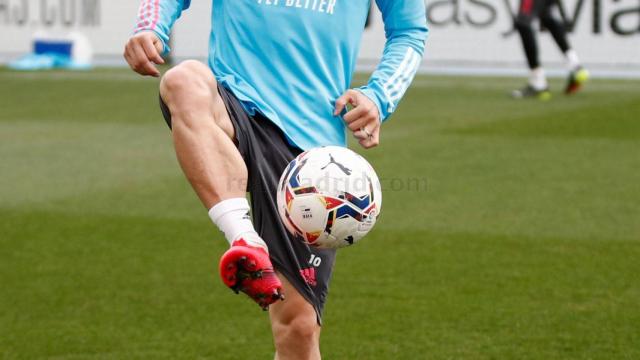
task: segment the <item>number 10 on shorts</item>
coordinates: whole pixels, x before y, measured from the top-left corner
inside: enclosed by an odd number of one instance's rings
[[[310,261],[309,259],[309,264],[315,267],[319,267],[321,265],[322,259],[314,254],[311,254]]]

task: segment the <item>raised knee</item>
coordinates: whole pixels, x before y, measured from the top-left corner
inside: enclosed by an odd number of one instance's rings
[[[179,123],[183,123],[189,127],[192,127],[203,124],[199,120],[205,118],[202,114],[213,114],[212,110],[218,102],[216,99],[219,93],[215,90],[216,84],[215,79],[210,69],[205,65],[196,61],[186,61],[169,70],[163,77],[160,84],[160,95],[170,110],[174,127]]]
[[[211,96],[211,87],[216,85],[215,79],[207,66],[195,60],[187,60],[169,70],[163,77],[160,84],[160,92],[165,101],[171,98],[178,98],[188,93],[190,98]]]
[[[318,333],[318,326],[316,321],[315,316],[312,318],[308,316],[299,316],[292,321],[289,326],[289,331],[291,335],[298,339],[305,341],[313,342],[316,338]]]
[[[278,325],[280,335],[276,337],[281,339],[275,339],[284,342],[289,342],[294,341],[302,344],[311,345],[318,341],[319,333],[319,326],[316,319],[315,314],[302,313],[280,322]]]

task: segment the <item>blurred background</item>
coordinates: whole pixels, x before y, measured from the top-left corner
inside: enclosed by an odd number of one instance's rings
[[[435,0],[427,2],[431,33],[420,73],[390,122],[384,124],[380,147],[367,152],[351,145],[370,161],[383,181],[384,209],[375,230],[360,245],[340,251],[324,320],[322,343],[326,359],[640,359],[640,58],[640,3],[636,0],[563,0],[562,6],[572,42],[594,78],[579,94],[569,97],[562,95],[566,73],[562,58],[546,32],[540,38],[542,61],[551,76],[552,100],[515,101],[507,94],[525,83],[527,71],[521,45],[511,23],[516,0]],[[135,22],[138,0],[0,0],[0,65],[18,61],[20,71],[0,66],[0,359],[273,359],[273,350],[267,316],[246,298],[234,296],[217,278],[216,264],[226,245],[182,175],[157,104],[158,80],[140,77],[125,67],[121,54]],[[211,1],[195,1],[175,26],[172,59],[206,58]],[[365,33],[354,86],[366,82],[385,45],[381,16],[374,10]],[[31,56],[36,48],[70,54],[69,58],[40,58]],[[30,68],[50,68],[45,71],[24,71]]]
[[[436,0],[427,2],[427,17],[432,31],[422,70],[433,73],[525,75],[523,56],[519,39],[513,28],[512,18],[517,12],[519,2],[515,0]],[[131,33],[138,7],[138,1],[111,0],[3,0],[0,4],[0,63],[9,61],[31,51],[33,35],[45,31],[54,36],[64,36],[71,32],[79,32],[87,37],[93,50],[93,63],[97,65],[125,65],[121,55],[123,45]],[[640,4],[635,0],[563,0],[559,15],[564,18],[571,33],[571,40],[585,64],[596,77],[640,77]],[[173,57],[178,61],[189,58],[206,59],[210,25],[211,1],[194,1],[189,11],[185,12],[173,31]],[[368,70],[376,65],[384,45],[384,28],[376,8],[374,5],[370,23],[363,41],[359,65],[362,70]],[[554,75],[564,69],[562,55],[553,44],[549,35],[545,34],[540,42],[543,63]]]

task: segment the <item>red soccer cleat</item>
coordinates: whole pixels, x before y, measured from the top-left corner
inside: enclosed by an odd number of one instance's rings
[[[261,306],[263,310],[267,310],[268,306],[278,300],[284,300],[284,296],[282,293],[282,284],[275,273],[267,252],[261,248],[248,245],[245,240],[241,238],[233,242],[232,247],[224,253],[220,261],[219,267],[222,280],[225,284],[237,293],[244,292]]]

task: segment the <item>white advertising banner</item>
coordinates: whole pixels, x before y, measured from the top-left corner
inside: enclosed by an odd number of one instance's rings
[[[62,36],[74,31],[80,32],[87,36],[93,48],[94,53],[97,59],[110,62],[120,61],[124,43],[131,33],[139,4],[138,0],[0,0],[0,60],[5,62],[31,51],[32,36],[37,32],[44,31],[54,36]]]
[[[427,2],[427,14],[432,32],[427,49],[426,59],[435,67],[479,68],[496,69],[522,68],[525,63],[521,42],[518,34],[513,27],[513,21],[519,5],[519,0],[433,0]],[[640,75],[640,0],[561,0],[556,16],[564,18],[569,32],[569,41],[584,63],[595,72],[606,73],[618,72],[622,74],[633,72]],[[564,58],[547,31],[542,31],[538,37],[542,62],[544,66],[560,68]]]
[[[523,71],[524,57],[518,35],[513,29],[513,17],[516,12],[519,0],[431,0],[426,2],[430,33],[423,69],[442,72],[499,73]],[[133,27],[139,0],[0,0],[0,61],[4,62],[30,51],[32,35],[39,30],[62,34],[72,31],[83,32],[90,40],[98,63],[123,64],[121,57],[123,46]],[[584,62],[595,74],[625,76],[640,76],[640,0],[562,0],[558,16],[564,16],[570,33],[570,41]],[[211,0],[193,0],[191,8],[185,12],[174,30],[172,45],[177,59],[206,57],[210,24]],[[370,68],[377,63],[384,45],[384,27],[379,13],[374,11],[364,36],[359,64],[364,68]],[[548,33],[543,31],[539,37],[542,61],[546,67],[561,69],[562,57]]]

